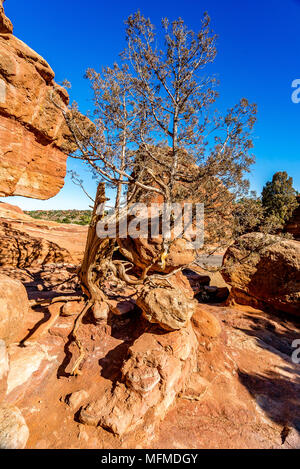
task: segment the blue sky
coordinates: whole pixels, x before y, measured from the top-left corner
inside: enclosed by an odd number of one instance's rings
[[[260,192],[264,184],[276,171],[285,170],[294,178],[294,187],[300,191],[299,157],[300,153],[300,104],[294,104],[291,99],[293,80],[300,78],[300,36],[299,32],[300,14],[300,0],[246,0],[242,2],[237,0],[165,0],[137,1],[67,0],[44,2],[40,0],[6,0],[5,5],[6,13],[14,23],[14,33],[46,59],[56,73],[56,81],[61,82],[66,78],[72,83],[71,98],[77,101],[84,112],[92,108],[91,95],[88,83],[83,77],[85,70],[90,67],[100,70],[118,60],[118,54],[125,47],[124,20],[139,8],[145,16],[149,16],[154,24],[159,25],[161,18],[166,16],[172,20],[181,16],[189,27],[195,30],[200,29],[200,23],[204,10],[211,16],[213,29],[218,35],[218,55],[212,71],[220,78],[220,92],[219,107],[223,109],[234,105],[242,96],[258,104],[258,121],[255,128],[255,147],[256,163],[252,168],[250,178],[252,189]],[[25,209],[47,209],[88,208],[89,202],[80,189],[67,179],[65,186],[57,196],[47,201],[41,201],[17,197],[4,199]],[[80,173],[90,194],[95,192],[95,183],[82,163],[69,159],[67,167]]]

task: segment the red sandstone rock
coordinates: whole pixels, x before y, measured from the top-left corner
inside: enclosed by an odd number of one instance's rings
[[[0,201],[0,213],[6,211],[11,213],[12,212],[16,212],[17,214],[24,215],[24,213],[22,209],[20,207],[6,203]]]
[[[93,317],[97,325],[98,323],[99,325],[107,322],[107,320],[110,309],[108,304],[104,302],[100,303],[96,302],[92,307],[92,311]]]
[[[164,288],[154,288],[150,289],[146,288],[140,293],[136,303],[142,310],[144,316],[151,324],[157,324],[164,329],[169,331],[181,329],[181,328],[186,326],[196,309],[196,301],[192,300],[185,296],[183,292],[174,288]]]
[[[145,333],[129,348],[129,358],[125,363],[122,369],[122,382],[117,383],[112,392],[108,391],[98,399],[81,410],[80,417],[81,422],[88,425],[101,426],[117,435],[124,435],[143,422],[149,412],[152,412],[153,426],[162,419],[178,393],[183,389],[190,373],[194,370],[197,345],[193,329],[189,326],[178,331],[162,335]]]
[[[65,303],[61,308],[61,315],[66,317],[75,316],[73,315],[78,316],[79,311],[83,309],[84,305],[85,304],[83,300],[73,301],[75,300],[67,301],[67,298]]]
[[[62,113],[53,101],[66,111],[69,100],[67,92],[61,87],[55,84],[53,71],[45,60],[24,43],[12,35],[12,27],[10,21],[5,17],[2,6],[0,12],[0,196],[18,195],[42,199],[47,199],[57,194],[63,185],[66,172],[66,160],[68,154],[76,149]]]
[[[134,302],[126,300],[122,301],[113,300],[109,300],[110,309],[113,314],[117,316],[122,316],[131,312],[134,310],[135,306]]]
[[[59,224],[59,223],[43,220],[36,220],[25,214],[17,207],[11,208],[10,205],[0,203],[0,262],[1,266],[25,267],[44,264],[48,264],[56,262],[67,263],[80,262],[83,256],[85,246],[88,227],[84,226]]]
[[[18,230],[12,229],[11,224],[0,222],[0,266],[3,267],[11,266],[24,269],[30,267],[58,262],[68,262],[72,261],[72,257],[68,251],[60,247],[54,243],[41,238],[30,237],[27,233]]]
[[[0,338],[9,343],[20,340],[20,331],[23,331],[24,326],[23,323],[29,311],[29,306],[28,297],[25,289],[21,282],[12,279],[0,273]]]
[[[26,393],[33,391],[37,386],[42,384],[44,379],[58,363],[57,359],[59,354],[57,351],[57,344],[54,342],[59,340],[55,337],[50,344],[41,342],[27,342],[25,347],[21,347],[16,344],[10,345],[8,349],[10,363],[10,367],[7,380],[7,389],[6,400],[9,402],[15,402],[24,397]]]
[[[190,286],[191,290],[192,288],[193,295],[196,295],[203,290],[204,287],[209,285],[211,280],[209,275],[198,275],[200,274],[195,271],[190,269],[185,269],[182,274]]]
[[[288,448],[300,446],[296,437],[300,413],[298,402],[299,390],[299,364],[293,363],[291,359],[293,341],[299,338],[299,328],[295,322],[245,306],[235,308],[201,305],[201,309],[215,316],[222,324],[223,334],[213,339],[202,336],[201,325],[192,324],[198,338],[196,371],[190,371],[184,375],[184,385],[174,399],[171,393],[172,404],[165,413],[155,392],[143,393],[143,389],[138,392],[126,386],[138,382],[146,384],[149,377],[147,362],[154,364],[156,355],[179,353],[181,357],[186,357],[188,339],[180,341],[170,340],[179,333],[143,333],[139,330],[140,318],[132,317],[129,321],[114,317],[112,328],[103,328],[84,321],[78,332],[86,353],[81,376],[68,379],[60,374],[65,359],[64,344],[68,343],[68,332],[64,336],[64,341],[56,332],[47,337],[47,344],[53,346],[49,356],[58,355],[58,359],[52,362],[42,361],[40,367],[18,390],[27,389],[24,393],[10,393],[18,399],[16,404],[12,399],[11,404],[20,408],[30,431],[27,447],[32,449],[91,448],[119,449],[140,448],[166,449],[191,448]],[[129,425],[120,439],[102,427],[95,427],[78,423],[77,414],[60,398],[83,389],[89,393],[89,398],[83,403],[100,401],[106,396],[99,413],[89,414],[90,418],[97,424],[99,415],[103,422],[121,429]],[[178,376],[178,369],[169,357],[162,370],[167,376]],[[134,356],[139,358],[128,363],[128,374],[119,374],[120,367],[125,366],[130,357],[127,352],[129,345],[134,348]],[[147,407],[140,421],[131,420],[135,410],[139,412],[145,402]],[[110,416],[104,417],[106,407],[110,408],[110,401],[112,397],[117,406]],[[285,426],[292,429],[282,444],[282,433]],[[55,326],[57,332],[67,319],[59,317]],[[112,379],[118,390],[116,394],[112,393]],[[44,314],[36,312],[36,323]],[[162,378],[155,391],[166,381]],[[131,376],[138,377],[140,381],[133,381]],[[152,394],[145,400],[142,396]],[[133,335],[136,341],[131,345]],[[152,402],[158,402],[150,408]]]
[[[17,407],[9,406],[2,406],[0,409],[0,450],[9,449],[24,449],[28,440],[29,435],[29,431],[24,418],[21,412]]]
[[[11,22],[6,16],[4,12],[3,4],[3,0],[1,0],[0,3],[0,33],[3,34],[8,33],[12,33],[13,31],[13,27]]]
[[[255,244],[265,240],[264,235],[260,233],[253,233],[243,236],[240,240],[229,248],[226,253],[224,259],[224,268],[222,274],[226,282],[232,285],[231,298],[242,304],[251,304],[259,307],[267,307],[299,316],[300,312],[300,242],[289,240],[285,240],[279,237],[273,236],[266,238],[269,244],[258,252],[255,251]]]
[[[0,339],[0,402],[2,402],[6,394],[7,388],[7,378],[9,370],[9,359],[6,344],[3,340]]]
[[[177,290],[181,290],[185,295],[188,299],[193,299],[195,295],[197,292],[192,281],[191,282],[189,277],[182,273],[182,271],[179,271],[174,274],[170,277],[168,278],[168,282]]]
[[[192,318],[192,324],[195,329],[197,336],[201,337],[216,338],[220,336],[222,329],[219,320],[212,314],[205,310],[199,305],[196,310]]]
[[[75,411],[78,410],[85,400],[86,402],[88,398],[89,397],[88,392],[84,390],[80,390],[73,393],[68,396],[67,395],[66,401],[68,405],[71,409]]]

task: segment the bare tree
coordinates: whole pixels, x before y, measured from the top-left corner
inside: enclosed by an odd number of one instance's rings
[[[112,68],[103,69],[102,73],[98,73],[90,68],[85,75],[90,80],[94,95],[94,103],[95,109],[94,113],[96,117],[94,131],[85,133],[85,128],[78,124],[78,108],[73,106],[69,113],[64,114],[79,151],[72,155],[74,158],[82,160],[89,165],[93,173],[97,175],[98,179],[116,190],[115,208],[119,209],[124,185],[133,184],[144,190],[155,192],[161,192],[157,189],[143,184],[139,180],[135,180],[131,174],[134,157],[137,148],[136,127],[141,123],[139,103],[132,85],[133,81],[125,64],[121,69],[116,63]]]
[[[76,185],[79,186],[84,193],[90,200],[93,204],[94,205],[89,207],[93,208],[94,206],[95,201],[93,198],[87,191],[84,186],[84,182],[80,177],[76,171],[72,170],[68,170],[67,172],[70,176],[71,180],[75,186]]]
[[[73,155],[88,164],[99,179],[116,189],[115,208],[120,209],[122,195],[127,194],[125,206],[146,198],[150,200],[158,196],[160,201],[168,203],[191,200],[205,203],[205,229],[208,234],[206,241],[208,252],[215,251],[219,245],[225,246],[233,234],[229,231],[231,204],[248,190],[248,182],[244,176],[253,162],[251,133],[256,119],[256,106],[243,99],[223,115],[216,110],[217,80],[207,72],[216,55],[216,37],[211,29],[209,16],[205,13],[200,31],[196,33],[188,29],[181,18],[171,23],[166,19],[162,19],[163,46],[159,48],[159,39],[153,24],[138,11],[126,20],[127,48],[121,55],[122,65],[104,69],[101,74],[89,68],[87,75],[94,93],[95,125],[93,133],[78,124],[78,111],[75,105],[65,116],[79,151]],[[94,224],[92,224],[87,253],[81,272],[81,280],[91,297],[99,295],[91,292],[91,271],[98,271],[96,259],[110,256],[105,263],[101,262],[101,274],[97,274],[92,281],[101,290],[100,278],[105,278],[104,265],[124,280],[128,279],[125,270],[117,267],[120,262],[111,260],[114,250],[111,245],[106,254],[100,250],[107,244],[96,241]],[[171,241],[164,240],[161,255],[166,256]],[[151,265],[147,267],[138,281],[146,281]],[[101,200],[106,200],[101,187]]]

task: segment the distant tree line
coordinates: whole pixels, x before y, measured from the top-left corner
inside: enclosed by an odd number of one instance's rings
[[[67,224],[88,225],[90,224],[92,212],[91,210],[78,210],[75,209],[71,210],[43,210],[25,211],[25,213],[36,219],[40,219],[52,221],[59,223]]]
[[[234,211],[235,215],[235,223],[238,230],[246,232],[258,231],[275,234],[282,230],[287,221],[291,218],[292,214],[299,204],[297,199],[298,193],[293,186],[293,178],[289,176],[285,171],[282,172],[276,172],[273,176],[272,180],[267,182],[263,189],[260,198],[253,191],[249,197],[242,198],[236,202]]]

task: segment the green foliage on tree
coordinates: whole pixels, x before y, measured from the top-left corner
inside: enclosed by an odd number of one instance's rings
[[[246,197],[242,198],[235,203],[233,212],[234,218],[234,231],[235,236],[237,236],[256,231],[260,231],[264,223],[264,211],[261,200],[256,194],[257,193],[252,192],[250,197]]]
[[[278,172],[273,175],[272,181],[267,182],[262,191],[262,205],[264,209],[266,218],[272,218],[277,219],[280,224],[284,225],[286,221],[290,218],[293,212],[298,205],[297,199],[296,197],[297,193],[293,186],[293,178],[289,176],[284,170],[283,172]]]

